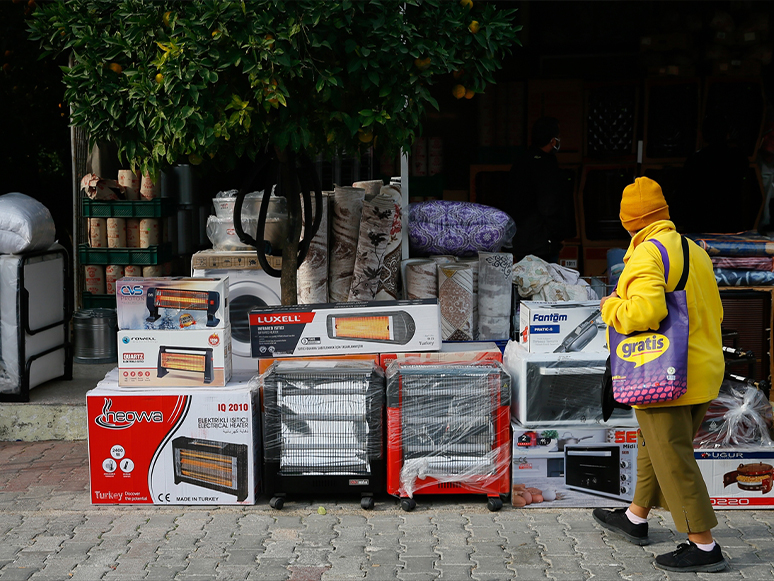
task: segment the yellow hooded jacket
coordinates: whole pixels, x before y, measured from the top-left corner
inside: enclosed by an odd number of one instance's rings
[[[684,262],[680,236],[671,220],[659,220],[645,227],[634,236],[624,257],[624,267],[616,289],[619,298],[611,297],[603,304],[602,317],[606,324],[622,334],[656,329],[667,314],[665,292],[674,290],[681,276]],[[636,407],[661,407],[699,404],[716,399],[723,379],[725,365],[722,349],[721,325],[723,317],[723,310],[711,260],[705,251],[689,240],[690,271],[685,287],[689,319],[688,371],[686,393],[676,400]],[[656,238],[667,250],[670,263],[669,280],[664,281],[664,267],[660,252],[654,244],[643,242]]]

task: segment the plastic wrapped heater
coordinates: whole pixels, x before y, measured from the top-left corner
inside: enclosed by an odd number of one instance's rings
[[[62,377],[72,379],[72,363],[69,324],[72,314],[68,255],[64,248],[55,245],[46,250],[20,254],[0,254],[0,401],[29,402],[29,390],[51,379]]]
[[[383,492],[385,483],[384,424],[385,387],[383,370],[372,362],[339,360],[335,362],[280,361],[272,365],[260,378],[263,387],[264,471],[264,493],[269,497],[272,508],[281,509],[287,494],[332,493],[361,494],[361,507],[368,509],[373,508],[373,494]]]
[[[510,379],[500,363],[488,361],[477,363],[421,364],[393,362],[387,369],[387,493],[401,497],[401,507],[410,512],[416,505],[414,494],[446,494],[475,493],[488,495],[488,510],[495,511],[502,507],[501,495],[508,494],[510,486]]]

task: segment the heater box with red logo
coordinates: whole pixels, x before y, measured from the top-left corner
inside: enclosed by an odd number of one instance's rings
[[[363,302],[259,307],[255,308],[249,314],[252,358],[267,358],[288,356],[333,355],[364,353],[429,351],[439,351],[442,342],[441,335],[440,310],[437,299]]]
[[[122,330],[118,332],[118,384],[123,387],[197,387],[202,386],[221,387],[226,385],[232,375],[231,354],[231,331],[229,326],[223,328],[194,330],[183,333],[176,331],[152,330]]]
[[[116,302],[118,325],[120,330],[170,330],[187,331],[220,328],[230,325],[228,303],[229,278],[225,276],[221,278],[160,277],[124,277],[116,282]]]
[[[87,393],[88,445],[92,504],[181,504],[186,505],[255,504],[260,485],[260,416],[258,392],[250,383],[251,376],[237,377],[225,387],[214,389],[156,388],[127,391],[118,387],[118,372],[114,369],[93,389]]]
[[[734,448],[696,449],[694,454],[708,489],[711,501],[715,509],[774,509],[774,450],[768,447],[750,448]]]

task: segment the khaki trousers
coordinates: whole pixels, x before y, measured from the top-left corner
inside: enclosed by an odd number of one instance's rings
[[[694,456],[693,440],[711,402],[707,403],[688,406],[662,407],[635,409],[640,428],[638,440],[637,481],[633,503],[644,508],[660,506],[671,512],[677,531],[683,533],[698,533],[710,530],[718,524],[702,475]]]

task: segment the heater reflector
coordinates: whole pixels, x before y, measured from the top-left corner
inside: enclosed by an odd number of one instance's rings
[[[383,343],[406,344],[412,339],[416,327],[413,318],[404,311],[393,311],[370,316],[361,314],[355,315],[327,315],[327,330],[329,338],[336,339],[358,339]]]
[[[182,310],[196,310],[207,311],[207,327],[214,327],[221,321],[215,317],[220,304],[220,297],[218,291],[199,291],[152,287],[147,290],[146,305],[150,314],[147,320],[152,323],[160,318],[158,308],[164,308]]]
[[[164,377],[171,370],[187,372],[196,372],[204,374],[204,383],[211,383],[213,379],[213,348],[176,347],[162,346],[159,349],[157,372],[157,377]]]

